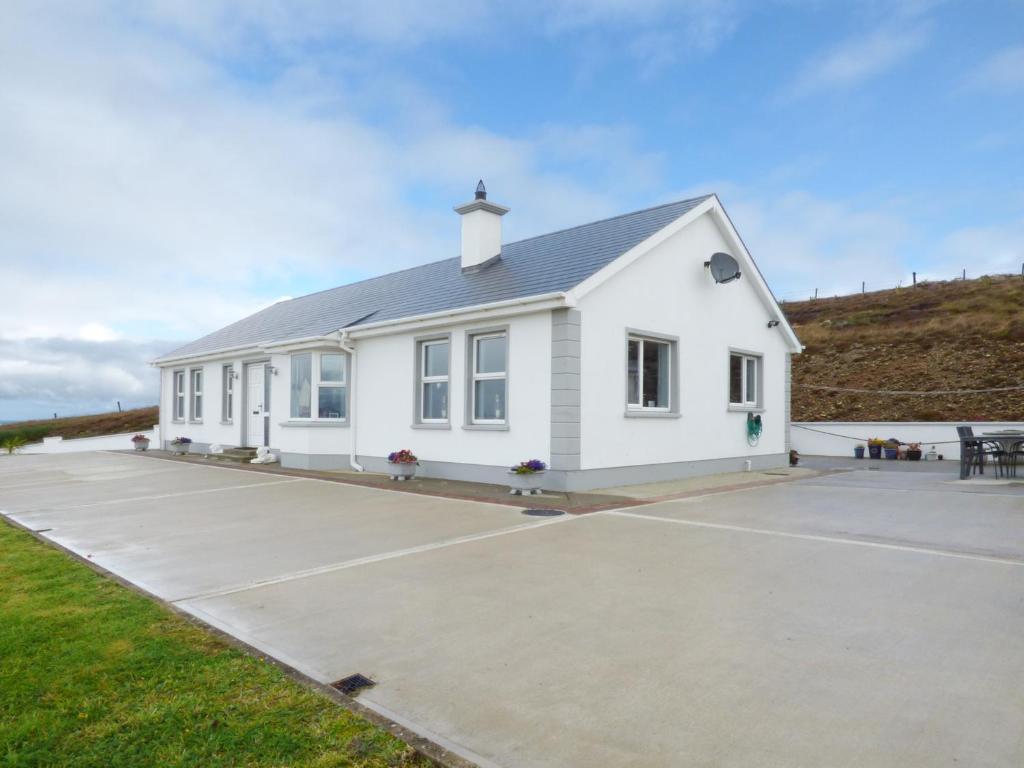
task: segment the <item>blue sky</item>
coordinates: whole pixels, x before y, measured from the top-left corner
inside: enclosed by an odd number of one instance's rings
[[[155,378],[145,359],[277,300],[457,253],[458,223],[451,207],[469,197],[478,176],[485,179],[493,199],[511,206],[505,236],[514,239],[698,193],[717,191],[774,289],[783,298],[890,286],[910,279],[1021,270],[1024,244],[1024,3],[589,0],[510,3],[298,0],[288,4],[263,0],[85,0],[76,3],[12,2],[0,8],[0,255],[5,298],[0,309],[0,420],[155,402]]]

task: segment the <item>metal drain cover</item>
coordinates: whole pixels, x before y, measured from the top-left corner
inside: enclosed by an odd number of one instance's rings
[[[361,690],[375,686],[376,682],[361,674],[358,673],[329,684],[331,687],[347,695],[352,696],[356,695]]]
[[[526,509],[522,510],[522,514],[530,516],[545,517],[551,517],[563,515],[565,512],[561,510],[553,509],[545,509],[536,508],[532,509]]]

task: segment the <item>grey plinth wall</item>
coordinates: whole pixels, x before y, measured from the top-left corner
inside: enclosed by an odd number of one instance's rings
[[[581,313],[574,309],[559,309],[552,312],[551,442],[550,451],[550,469],[558,471],[580,470],[580,367],[581,345]]]

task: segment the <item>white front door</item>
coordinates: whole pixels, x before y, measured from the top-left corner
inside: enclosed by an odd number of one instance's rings
[[[266,363],[254,363],[246,365],[247,395],[246,402],[247,416],[246,445],[250,447],[259,447],[267,445],[268,422],[270,413],[269,378],[266,374]]]

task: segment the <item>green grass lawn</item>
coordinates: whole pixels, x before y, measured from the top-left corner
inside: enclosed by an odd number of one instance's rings
[[[95,766],[104,768],[150,766],[416,766],[431,764],[416,756],[407,745],[325,697],[297,683],[273,665],[240,652],[158,604],[127,589],[9,525],[0,522],[0,766]]]

